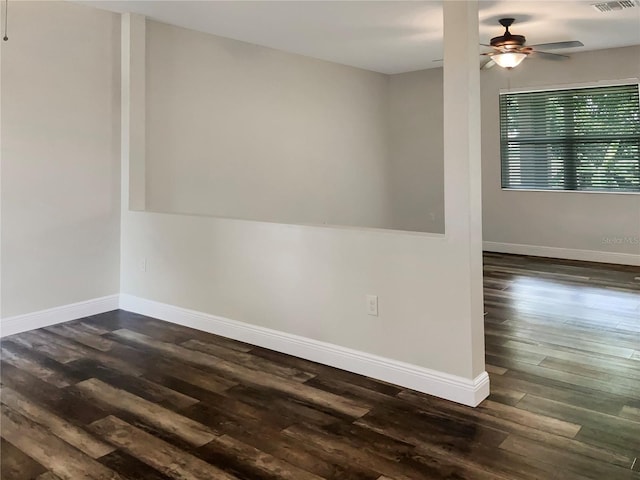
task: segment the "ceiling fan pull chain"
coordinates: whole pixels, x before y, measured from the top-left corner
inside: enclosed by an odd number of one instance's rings
[[[4,34],[3,39],[4,41],[8,41],[7,30],[8,32],[8,0],[5,0],[4,25]]]

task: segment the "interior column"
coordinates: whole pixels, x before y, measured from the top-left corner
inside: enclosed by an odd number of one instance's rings
[[[464,1],[445,0],[443,4],[444,14],[444,160],[445,186],[445,234],[448,240],[461,254],[460,287],[460,301],[468,305],[468,319],[471,326],[470,347],[472,354],[472,363],[470,375],[474,378],[484,372],[484,329],[483,320],[481,175],[481,132],[478,14],[478,0]]]

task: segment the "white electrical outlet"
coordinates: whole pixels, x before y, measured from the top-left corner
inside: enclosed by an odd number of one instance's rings
[[[370,315],[374,316],[378,316],[378,297],[374,295],[366,295],[366,306],[367,314]]]
[[[147,270],[147,262],[146,258],[142,258],[140,261],[139,266],[141,272],[146,272]]]

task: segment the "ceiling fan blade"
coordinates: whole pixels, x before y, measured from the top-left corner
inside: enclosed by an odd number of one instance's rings
[[[491,59],[488,62],[484,63],[480,69],[482,70],[486,70],[490,69],[496,65],[496,62]]]
[[[535,49],[532,53],[536,54],[549,59],[557,60],[561,60],[571,58],[567,55],[558,54],[552,53],[539,51]]]
[[[535,49],[549,50],[556,49],[572,48],[579,47],[583,47],[584,45],[581,41],[566,41],[564,42],[555,42],[532,45],[528,46]]]

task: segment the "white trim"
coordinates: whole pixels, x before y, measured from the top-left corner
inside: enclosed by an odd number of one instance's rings
[[[640,195],[640,191],[637,192],[633,191],[626,191],[604,190],[582,190],[548,189],[520,188],[501,187],[501,190],[507,192],[532,192],[555,193],[587,194],[630,195]]]
[[[635,254],[589,250],[574,249],[555,247],[506,243],[483,241],[483,248],[485,251],[492,252],[525,255],[575,260],[594,262],[638,266],[640,266],[640,255]]]
[[[531,86],[527,87],[500,88],[499,95],[514,93],[529,93],[550,91],[580,89],[615,86],[638,85],[640,88],[640,79],[633,77],[629,78],[616,80],[605,80],[589,82],[549,85],[543,85],[535,87]]]
[[[11,335],[29,330],[36,329],[68,321],[73,320],[114,310],[119,309],[119,295],[115,294],[66,305],[51,308],[39,311],[0,319],[0,337]]]
[[[476,406],[489,395],[489,378],[487,373],[483,372],[474,379],[470,379],[441,372],[356,350],[316,340],[179,307],[121,293],[120,300],[120,309],[148,316],[255,345],[381,380],[470,406]]]

